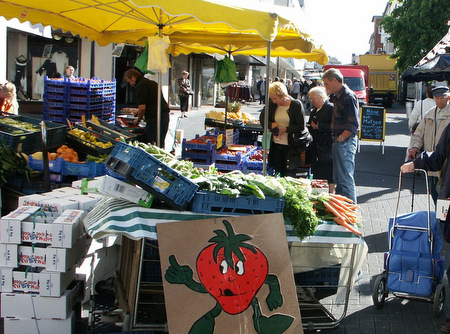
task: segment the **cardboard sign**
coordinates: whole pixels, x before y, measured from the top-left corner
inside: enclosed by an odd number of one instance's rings
[[[302,325],[282,213],[260,215],[227,217],[192,221],[180,221],[171,223],[157,224],[157,231],[169,332],[174,333],[200,333],[204,334],[235,333],[259,333],[254,327],[271,328],[271,333],[303,333]]]

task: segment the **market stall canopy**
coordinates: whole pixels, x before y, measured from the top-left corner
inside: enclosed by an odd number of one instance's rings
[[[432,80],[443,81],[450,81],[450,54],[440,54],[433,59],[422,65],[417,67],[410,67],[403,73],[402,77],[404,81],[409,82],[434,81]]]
[[[254,33],[244,32],[237,32],[229,33],[227,32],[217,33],[212,41],[208,34],[200,33],[195,33],[187,34],[176,32],[171,35],[171,44],[169,51],[172,55],[176,56],[180,54],[201,53],[216,53],[224,55],[228,55],[267,56],[267,42]],[[276,57],[305,59],[311,61],[315,61],[323,65],[328,62],[328,57],[325,52],[321,47],[311,47],[311,39],[298,30],[286,28],[280,29],[274,41],[271,42],[271,56]]]
[[[414,67],[410,67],[403,73],[402,78],[407,82],[411,82],[430,81],[434,80],[441,81],[450,81],[450,27],[449,30],[445,36],[428,52],[426,56],[421,59]]]
[[[191,33],[198,31],[207,32],[212,35],[222,32],[244,31],[258,35],[266,41],[273,41],[277,35],[279,29],[292,25],[290,20],[272,12],[267,12],[230,5],[224,2],[203,0],[113,0],[70,0],[48,1],[1,0],[0,5],[0,13],[7,19],[17,18],[22,22],[41,23],[86,37],[102,46],[111,43],[133,42],[140,41],[144,45],[146,37],[153,36],[161,33],[169,36],[175,32]],[[310,51],[313,46],[309,41],[305,40],[306,45],[310,43]]]

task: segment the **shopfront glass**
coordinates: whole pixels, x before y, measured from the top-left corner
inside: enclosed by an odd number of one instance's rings
[[[202,101],[202,104],[213,105],[214,103],[214,96],[216,95],[216,91],[214,79],[215,71],[215,59],[211,57],[203,59],[203,66],[201,74],[202,89],[202,93],[201,97]]]

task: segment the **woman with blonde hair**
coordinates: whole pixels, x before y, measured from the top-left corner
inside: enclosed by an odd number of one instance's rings
[[[270,146],[268,165],[275,170],[275,172],[281,176],[285,176],[287,172],[289,163],[289,169],[293,170],[301,165],[301,151],[289,145],[288,135],[294,133],[302,133],[305,128],[305,112],[302,102],[289,96],[285,83],[275,82],[270,84],[268,93],[269,95],[269,101],[268,130],[272,132],[272,138]],[[264,109],[260,115],[260,122],[264,127]]]
[[[5,84],[1,85],[0,94],[0,102],[1,104],[0,109],[3,113],[18,114],[19,105],[18,104],[16,94],[16,88],[14,84],[10,82],[6,82]]]

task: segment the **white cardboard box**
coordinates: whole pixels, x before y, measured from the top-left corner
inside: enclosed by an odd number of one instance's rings
[[[98,190],[101,194],[129,201],[140,205],[148,208],[151,206],[153,199],[153,195],[142,189],[126,182],[122,181],[110,176],[106,175],[100,181]]]
[[[37,213],[41,208],[37,206],[21,206],[16,209],[0,219],[0,242],[4,243],[21,244],[22,223],[27,222],[31,224],[45,222],[45,218],[40,215],[37,215]]]
[[[18,207],[27,206],[39,206],[40,201],[46,197],[42,194],[32,194],[30,195],[20,196],[18,199]]]
[[[28,334],[57,333],[62,333],[66,334],[75,333],[75,312],[72,311],[68,318],[63,320],[51,319],[37,319],[39,320],[32,319],[4,318],[4,328],[5,334]]]
[[[440,199],[438,199],[436,205],[436,218],[441,220],[445,220],[446,218],[450,203],[450,200]]]
[[[0,268],[1,272],[1,292],[17,292],[19,291],[29,293],[38,293],[42,296],[60,297],[75,277],[75,268],[69,270],[63,273],[53,272],[41,269],[37,269],[37,272],[27,271],[27,268],[22,267],[18,269],[6,268]]]
[[[84,277],[80,278],[77,278],[69,288],[63,293],[61,297],[46,297],[35,294],[19,293],[2,293],[1,298],[1,317],[6,318],[20,318],[25,319],[29,318],[44,319],[67,319],[70,315],[75,304],[83,299],[84,289]]]
[[[86,211],[89,211],[98,203],[99,199],[98,197],[95,197],[87,195],[73,195],[69,198],[72,200],[78,202],[78,209]]]
[[[0,266],[3,267],[7,267],[16,268],[18,265],[18,246],[15,244],[0,244]]]
[[[54,247],[71,248],[83,233],[83,225],[81,221],[85,214],[84,210],[67,210],[59,217],[54,220],[39,216],[33,215],[41,208],[37,207],[21,207],[6,216],[2,217],[0,221],[0,239],[1,243],[21,244],[23,242],[40,243],[49,244]]]
[[[72,248],[56,248],[51,246],[47,247],[36,247],[20,245],[18,247],[18,265],[21,265],[33,267],[44,268],[50,271],[60,272],[64,272],[73,267],[86,255],[86,235],[83,235]]]
[[[39,202],[39,205],[43,208],[45,212],[49,213],[55,217],[59,216],[61,214],[66,210],[74,209],[78,209],[78,203],[72,200],[65,198],[49,198],[51,197],[43,199]]]

